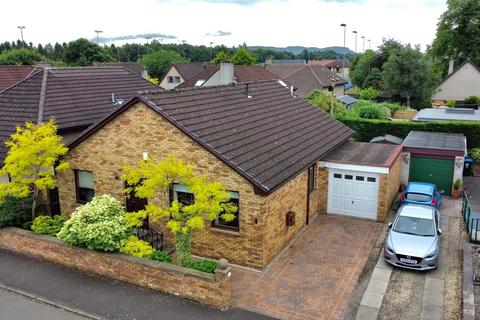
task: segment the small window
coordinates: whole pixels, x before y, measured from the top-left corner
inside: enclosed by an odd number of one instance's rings
[[[93,173],[89,171],[75,170],[74,172],[75,176],[76,196],[76,200],[80,203],[84,203],[88,202],[92,200],[95,194],[94,189],[93,177]]]
[[[315,164],[308,168],[308,192],[311,192],[315,190],[316,188],[316,164]]]
[[[174,83],[174,77],[172,76],[168,76],[167,78],[167,82],[170,83]]]
[[[236,206],[237,210],[234,214],[235,216],[234,220],[233,220],[229,222],[224,221],[220,216],[222,213],[220,213],[218,217],[214,220],[212,222],[212,227],[216,227],[220,228],[229,229],[233,231],[238,231],[239,229],[239,193],[237,192],[230,192],[230,198],[229,203],[234,204],[232,205]]]
[[[172,188],[173,194],[173,199],[170,200],[174,201],[172,200],[177,200],[181,205],[185,206],[192,205],[194,202],[194,196],[193,194],[188,187],[182,184],[176,184],[173,184]]]
[[[362,176],[356,176],[356,180],[359,181],[364,181],[364,177]]]
[[[353,176],[351,175],[345,175],[345,177],[344,175],[345,179],[349,180],[353,180]]]
[[[376,182],[376,178],[372,177],[368,177],[367,180],[369,182]]]
[[[173,81],[175,82],[173,83],[177,83],[175,84],[180,83],[180,81],[181,81],[179,76],[175,76]]]
[[[339,179],[343,178],[342,177],[342,175],[340,174],[334,174],[334,178]]]

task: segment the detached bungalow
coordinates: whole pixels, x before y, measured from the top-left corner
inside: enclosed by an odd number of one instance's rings
[[[136,211],[146,205],[146,201],[133,197],[126,199],[123,191],[125,186],[120,177],[124,164],[135,166],[146,156],[158,161],[171,154],[190,163],[198,174],[222,183],[230,192],[232,201],[238,205],[237,218],[228,224],[219,219],[193,235],[193,254],[213,258],[227,258],[231,263],[262,269],[298,234],[300,230],[319,214],[328,212],[358,216],[365,210],[370,213],[366,218],[382,220],[386,207],[391,204],[392,189],[398,189],[399,161],[399,146],[356,144],[348,141],[353,131],[302,99],[291,94],[290,89],[278,81],[259,81],[254,83],[194,88],[170,91],[148,91],[120,106],[69,144],[70,152],[64,157],[71,165],[71,170],[58,173],[61,212],[72,212],[77,206],[90,200],[94,195],[111,194],[124,203],[128,211]],[[193,199],[183,185],[173,184],[170,197],[186,203]],[[165,233],[168,240],[172,237],[163,225],[151,225]],[[326,210],[330,200],[332,210]],[[368,203],[361,199],[368,195]]]

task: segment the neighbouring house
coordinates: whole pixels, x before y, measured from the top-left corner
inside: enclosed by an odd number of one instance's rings
[[[358,100],[355,98],[349,95],[343,95],[336,98],[340,101],[340,102],[344,104],[347,109],[351,109],[357,102]]]
[[[370,140],[370,143],[382,143],[391,144],[400,145],[403,143],[403,139],[399,137],[393,135],[387,134],[383,135],[385,136],[379,136],[375,137]]]
[[[280,64],[267,64],[264,68],[296,88],[296,94],[305,99],[314,90],[320,90],[332,92],[337,96],[343,96],[345,91],[344,86],[347,82],[346,80],[321,65],[316,65]]]
[[[98,66],[115,67],[122,67],[136,74],[137,75],[142,77],[146,79],[149,77],[148,72],[141,63],[135,62],[117,62],[115,63],[99,63]]]
[[[464,159],[467,153],[467,147],[466,138],[463,134],[449,133],[433,132],[411,131],[405,139],[403,143],[403,151],[402,158],[404,163],[402,168],[401,183],[406,185],[410,181],[415,181],[428,182],[436,184],[440,190],[444,190],[446,195],[450,195],[454,181],[462,178],[463,173]]]
[[[161,79],[159,79],[159,86],[164,89],[170,90],[175,88],[186,81],[190,79],[210,66],[208,63],[176,63],[171,65],[169,69],[165,72]]]
[[[0,93],[0,112],[2,116],[0,120],[0,167],[8,151],[5,144],[18,125],[24,125],[26,121],[39,123],[53,117],[57,122],[59,133],[67,143],[76,137],[84,130],[110,113],[123,102],[136,95],[138,91],[158,88],[143,78],[122,67],[80,67],[76,68],[46,68],[36,70],[28,77]],[[59,213],[58,201],[52,201],[49,206],[53,213]],[[54,189],[50,195],[52,199],[57,197]],[[8,181],[6,177],[0,177],[0,181]]]
[[[190,163],[197,174],[222,183],[231,195],[231,202],[238,206],[236,219],[228,223],[218,219],[193,235],[192,248],[195,255],[213,258],[225,258],[236,264],[261,269],[265,268],[292,240],[306,226],[320,213],[332,212],[383,221],[386,209],[399,185],[399,146],[347,142],[353,133],[352,130],[304,100],[297,97],[279,81],[266,80],[249,83],[189,88],[167,91],[151,90],[129,100],[106,116],[69,143],[69,152],[64,158],[72,165],[70,170],[58,173],[61,212],[72,212],[75,207],[90,200],[93,196],[108,193],[125,203],[127,210],[141,210],[149,201],[162,202],[157,198],[146,201],[133,196],[126,198],[124,192],[125,185],[121,178],[123,166],[127,164],[135,166],[146,156],[157,162],[171,154]],[[192,199],[188,189],[180,184],[172,184],[170,197],[186,204]],[[161,225],[153,223],[151,227],[165,234],[166,239],[172,239],[170,232]],[[353,209],[338,208],[338,201],[352,204]],[[355,184],[355,196],[348,192],[348,182]],[[340,173],[346,182],[339,187],[336,180]]]
[[[32,73],[36,66],[22,66],[2,65],[0,68],[0,92],[10,87],[23,80]]]
[[[344,63],[341,59],[323,59],[321,60],[309,60],[308,63],[310,65],[319,65],[324,67],[337,74],[345,79],[349,79],[350,62],[349,61],[345,59]]]
[[[458,69],[453,72],[453,65],[451,61],[448,75],[438,86],[434,91],[432,98],[434,105],[445,105],[448,100],[453,100],[463,102],[467,98],[471,96],[480,96],[480,68],[470,61],[465,61]]]
[[[466,108],[428,108],[420,110],[413,119],[413,121],[422,122],[449,121],[480,121],[480,111],[478,110]]]
[[[264,68],[260,66],[248,65],[235,65],[231,62],[221,62],[219,66],[208,66],[202,71],[181,84],[177,88],[181,88],[223,85],[229,84],[250,82],[266,80],[277,80],[278,78],[276,75],[268,71]]]

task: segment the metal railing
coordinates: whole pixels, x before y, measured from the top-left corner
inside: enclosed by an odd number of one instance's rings
[[[164,250],[164,236],[162,232],[158,232],[149,228],[139,227],[141,228],[136,228],[135,227],[134,232],[138,238],[150,244],[155,250],[160,250],[158,251]]]
[[[469,241],[472,243],[480,243],[480,214],[476,216],[472,209],[467,193],[464,190],[462,198],[462,212],[466,226],[469,236]]]

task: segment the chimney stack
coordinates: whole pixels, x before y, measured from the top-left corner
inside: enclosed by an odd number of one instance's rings
[[[448,75],[452,74],[454,70],[454,60],[452,57],[449,62]]]
[[[222,85],[230,84],[235,82],[234,79],[234,64],[230,61],[220,62],[219,77],[219,84]]]

